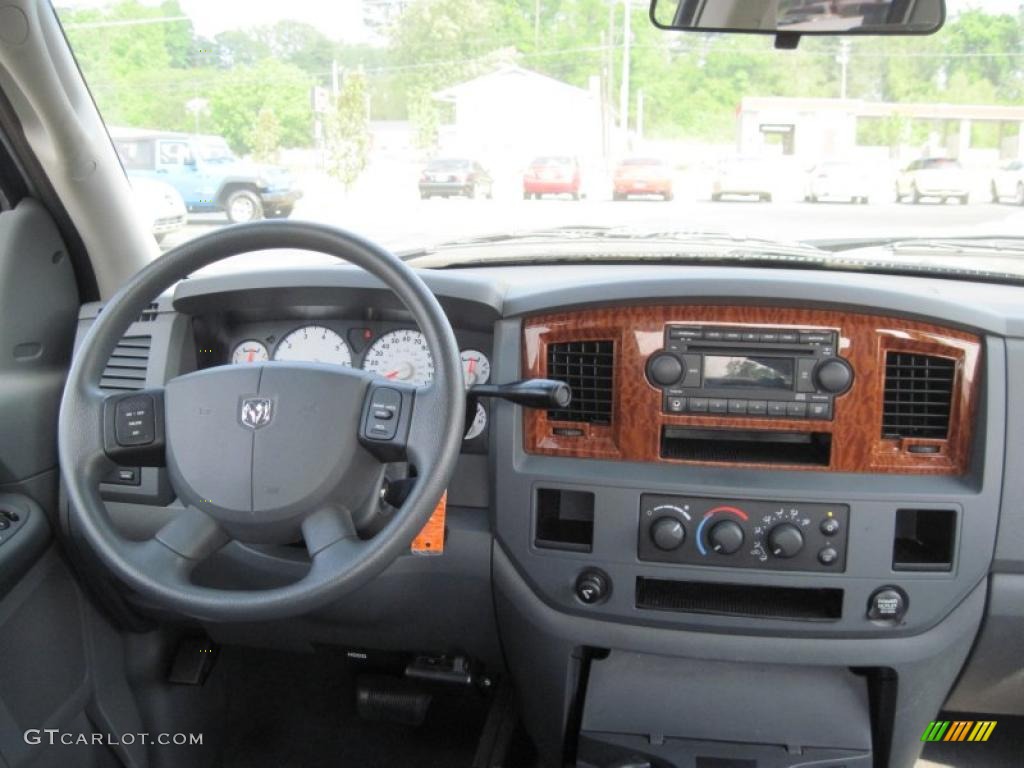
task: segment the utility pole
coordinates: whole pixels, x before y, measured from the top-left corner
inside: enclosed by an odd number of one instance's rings
[[[631,40],[631,0],[624,0],[623,37],[623,48],[622,69],[620,87],[620,127],[624,149],[628,139],[630,79]]]
[[[845,100],[847,97],[847,81],[848,67],[850,59],[850,52],[851,42],[846,39],[840,40],[840,49],[835,61],[840,64],[840,98]]]
[[[337,60],[332,59],[332,66],[331,70],[332,82],[332,96],[335,102],[337,101],[339,94],[339,69]]]

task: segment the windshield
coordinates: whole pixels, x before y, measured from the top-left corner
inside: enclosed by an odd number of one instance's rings
[[[649,23],[647,2],[615,0],[294,0],[55,0],[56,10],[130,179],[151,178],[173,189],[186,213],[153,233],[166,249],[215,228],[258,218],[290,216],[343,226],[400,252],[491,235],[545,231],[553,242],[569,227],[611,227],[631,232],[708,233],[800,245],[829,243],[829,255],[849,244],[974,237],[972,248],[920,247],[916,256],[961,271],[984,261],[977,238],[1002,237],[1000,271],[1024,274],[1024,260],[1004,244],[1024,230],[1024,17],[1015,0],[948,0],[946,26],[932,37],[804,37],[795,51],[775,50],[772,37],[661,31]],[[886,259],[911,261],[906,249],[891,247]],[[816,13],[829,3],[802,3],[800,12]]]

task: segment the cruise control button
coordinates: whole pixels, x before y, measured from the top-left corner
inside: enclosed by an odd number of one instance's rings
[[[728,401],[725,399],[709,399],[708,403],[709,405],[709,412],[714,413],[726,413],[728,408]]]
[[[148,395],[141,395],[121,399],[116,403],[114,424],[115,430],[115,438],[118,445],[127,447],[146,445],[153,442],[156,436],[155,415],[155,407],[153,397]]]
[[[806,417],[807,410],[806,403],[800,402],[792,402],[786,404],[786,416],[792,418],[802,418]]]

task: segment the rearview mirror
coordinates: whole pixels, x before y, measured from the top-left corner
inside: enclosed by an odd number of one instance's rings
[[[932,34],[942,26],[945,16],[944,0],[651,0],[651,20],[662,29],[719,32],[759,33],[796,36],[805,35],[890,34]]]

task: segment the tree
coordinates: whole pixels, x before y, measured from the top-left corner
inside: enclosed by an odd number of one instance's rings
[[[327,172],[342,182],[347,193],[367,165],[370,145],[370,136],[366,111],[366,78],[362,72],[356,71],[345,74],[343,85],[331,112],[325,117],[324,130]]]
[[[276,161],[281,138],[281,126],[272,108],[262,107],[259,112],[253,125],[250,141],[254,158],[258,161],[268,163]]]

